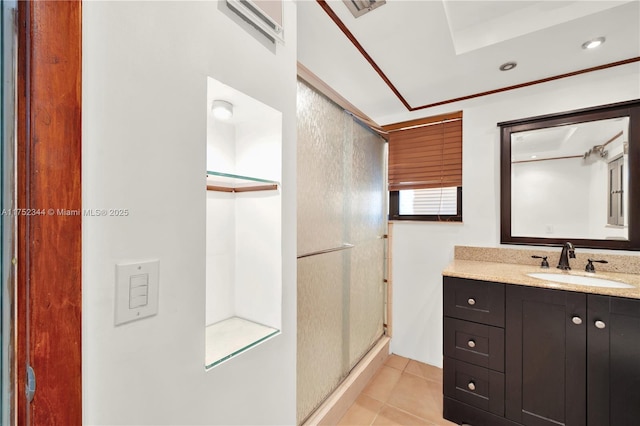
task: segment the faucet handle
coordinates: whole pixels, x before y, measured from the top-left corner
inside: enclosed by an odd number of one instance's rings
[[[547,260],[547,256],[543,256],[533,255],[530,257],[537,259],[542,259],[541,266],[541,268],[549,268],[549,264]]]
[[[605,260],[598,260],[588,259],[588,262],[585,268],[585,271],[595,273],[595,268],[593,264],[593,262],[601,263],[605,264],[609,262]]]

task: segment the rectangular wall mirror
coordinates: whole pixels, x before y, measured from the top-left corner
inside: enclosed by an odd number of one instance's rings
[[[501,128],[501,244],[557,245],[569,241],[581,247],[640,250],[640,99],[575,111],[498,123]]]

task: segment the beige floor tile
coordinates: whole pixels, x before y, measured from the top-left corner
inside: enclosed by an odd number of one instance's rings
[[[385,365],[389,367],[395,368],[402,371],[406,367],[410,360],[407,358],[399,356],[391,353],[385,362]]]
[[[371,397],[379,401],[386,402],[393,389],[398,382],[402,374],[400,370],[383,365],[374,376],[361,393]]]
[[[400,425],[404,426],[417,425],[427,425],[431,426],[433,424],[423,419],[414,416],[408,413],[388,405],[384,405],[372,424],[375,425]]]
[[[442,394],[442,385],[436,382],[430,380],[426,380],[415,375],[404,372],[402,375],[387,402],[387,404],[395,407],[433,423],[437,423],[443,421],[442,414],[443,397]]]
[[[360,394],[356,400],[351,406],[337,424],[345,426],[350,425],[354,426],[361,425],[371,425],[381,407],[382,407],[383,403],[366,395]]]
[[[422,378],[440,383],[442,383],[442,369],[437,367],[413,360],[409,360],[409,361],[404,371],[407,373],[410,373]]]
[[[442,418],[442,369],[392,354],[374,376],[338,424],[343,426],[376,425],[417,425],[440,426],[455,426],[455,424]]]
[[[445,419],[443,419],[438,422],[433,424],[433,426],[458,426],[457,424],[449,421]]]

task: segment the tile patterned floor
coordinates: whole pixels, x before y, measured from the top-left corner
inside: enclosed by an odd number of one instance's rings
[[[442,418],[442,369],[392,354],[387,359],[385,363],[377,372],[342,418],[338,424],[347,426],[366,425],[417,425],[440,426],[455,426],[455,424]]]

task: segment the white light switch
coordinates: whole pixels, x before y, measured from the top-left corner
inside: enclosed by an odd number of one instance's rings
[[[148,304],[148,288],[149,274],[145,273],[145,274],[130,276],[129,295],[129,308],[132,309],[145,306]]]
[[[116,265],[116,302],[115,323],[116,325],[158,314],[159,261],[152,261],[136,263],[125,263]]]

